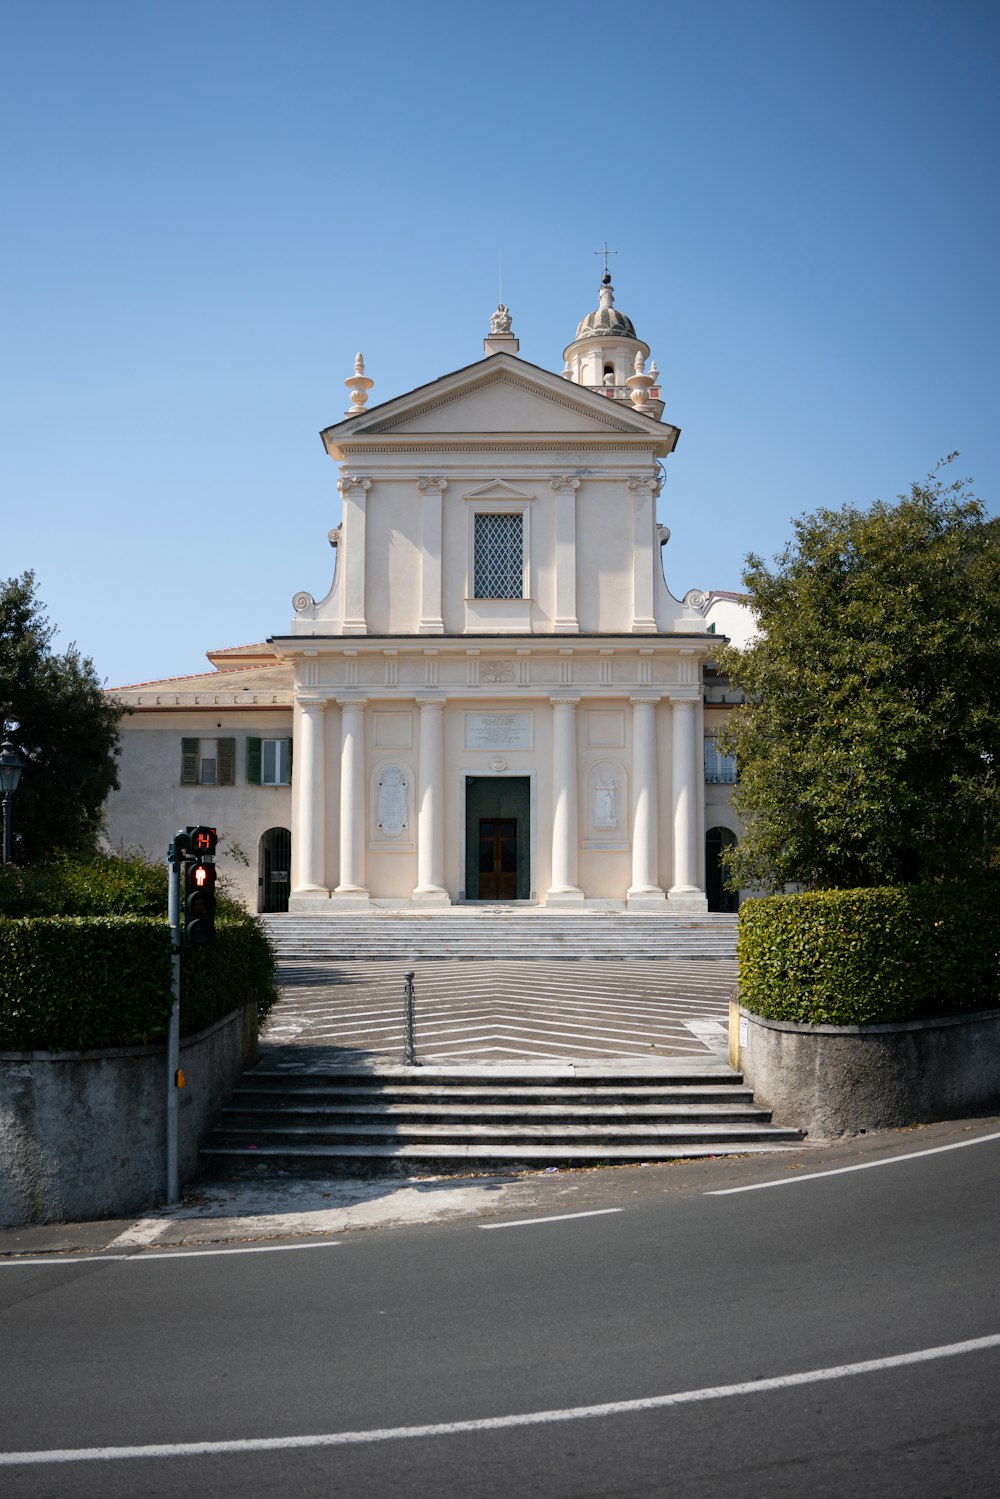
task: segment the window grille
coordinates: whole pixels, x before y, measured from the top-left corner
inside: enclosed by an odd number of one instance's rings
[[[474,598],[523,598],[523,518],[520,513],[506,514],[488,514],[475,515],[474,544]]]
[[[735,784],[738,780],[735,756],[721,754],[712,739],[706,739],[705,744],[705,779],[707,783],[722,784]]]

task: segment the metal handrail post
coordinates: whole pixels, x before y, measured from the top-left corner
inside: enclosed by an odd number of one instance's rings
[[[414,1020],[414,971],[407,971],[404,976],[405,980],[404,997],[404,1050],[403,1055],[404,1065],[418,1066],[415,1051]]]

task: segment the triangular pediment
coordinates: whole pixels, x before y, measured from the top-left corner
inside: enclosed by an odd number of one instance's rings
[[[643,414],[516,357],[500,353],[369,410],[325,430],[323,436],[328,448],[355,439],[466,434],[538,434],[654,436],[668,440],[674,429]]]
[[[534,495],[527,493],[501,479],[482,486],[464,495],[465,499],[475,501],[528,501],[534,499]]]

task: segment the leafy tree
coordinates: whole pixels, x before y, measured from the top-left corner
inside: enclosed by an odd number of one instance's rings
[[[722,664],[750,701],[733,712],[721,746],[737,756],[740,779],[734,801],[746,824],[746,837],[727,859],[731,882],[778,890],[787,883],[840,888],[968,876],[984,869],[987,831],[996,825],[1000,747],[1000,527],[962,481],[945,486],[936,471],[893,505],[878,501],[868,509],[819,510],[795,521],[795,539],[769,568],[757,555],[749,556],[744,574],[762,633],[745,649],[725,648]]]
[[[12,806],[12,857],[16,863],[36,862],[58,849],[86,852],[95,849],[107,795],[117,787],[118,724],[124,710],[104,695],[90,659],[81,655],[74,644],[59,656],[50,648],[53,632],[35,595],[35,578],[31,571],[0,584],[0,717],[25,766]]]

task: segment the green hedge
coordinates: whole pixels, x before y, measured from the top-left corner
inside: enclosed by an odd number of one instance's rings
[[[59,853],[44,863],[22,866],[9,865],[0,872],[0,916],[135,916],[162,917],[167,911],[168,887],[166,863],[153,864],[138,854],[85,856]]]
[[[740,1002],[754,1014],[777,1020],[844,1025],[882,1023],[1000,1003],[1000,894],[996,880],[974,885],[941,885],[810,892],[749,900],[741,907],[738,945]]]
[[[150,1043],[166,1036],[171,1003],[170,932],[165,920],[142,916],[0,918],[0,1050],[74,1050]],[[245,913],[218,922],[216,942],[210,947],[182,955],[181,1023],[184,1034],[199,1030],[255,997],[259,1018],[262,1023],[278,998],[274,983],[274,955],[263,928]]]

